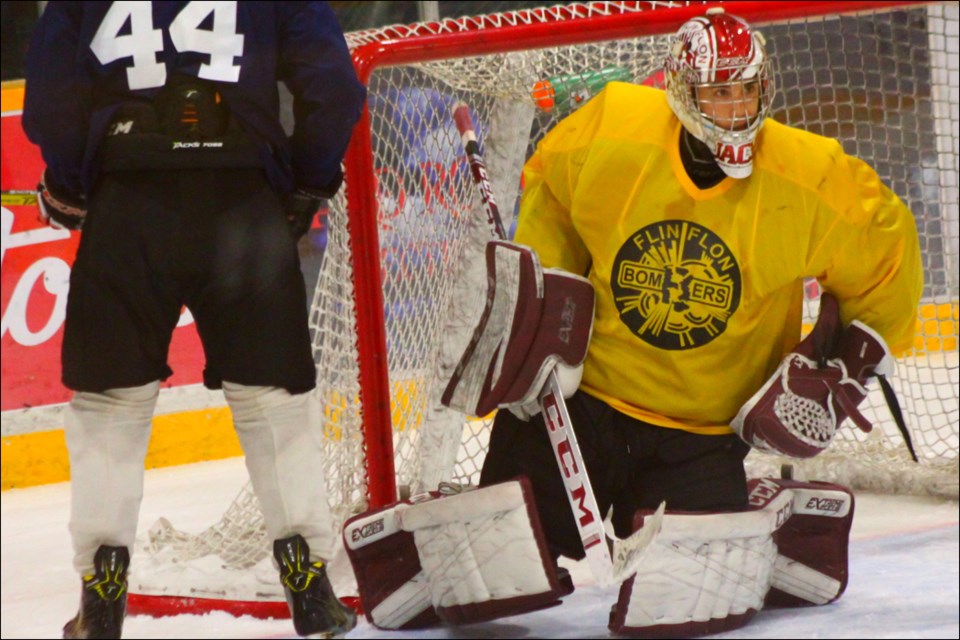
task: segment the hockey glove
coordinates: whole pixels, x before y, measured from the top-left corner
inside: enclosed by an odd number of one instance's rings
[[[322,198],[310,189],[298,188],[287,195],[285,206],[287,221],[294,239],[298,240],[304,236],[310,228],[316,215],[322,204]]]
[[[873,428],[870,423],[857,408],[867,394],[866,383],[871,376],[892,374],[894,361],[882,337],[865,324],[855,320],[846,329],[842,329],[837,302],[830,294],[823,294],[820,315],[814,331],[788,355],[765,385],[740,409],[731,426],[748,444],[763,451],[799,458],[811,458],[826,449],[845,418],[849,416],[860,429],[867,432]]]
[[[570,398],[579,388],[583,372],[583,364],[573,367],[558,362],[555,369],[563,398]],[[528,396],[526,401],[506,406],[512,413],[523,421],[528,421],[534,416],[541,412],[541,407],[539,395],[545,383],[546,377],[543,381],[539,381],[539,386],[531,387],[530,391],[534,392],[532,397]]]
[[[285,201],[285,207],[287,219],[294,238],[298,240],[305,235],[310,228],[316,215],[321,207],[323,200],[333,198],[341,187],[343,180],[343,173],[341,168],[327,185],[321,188],[307,187],[298,187],[288,194]]]
[[[37,199],[41,220],[46,224],[54,228],[73,230],[79,230],[83,224],[87,211],[87,205],[85,197],[70,192],[53,182],[49,173],[49,169],[45,169],[37,188]]]

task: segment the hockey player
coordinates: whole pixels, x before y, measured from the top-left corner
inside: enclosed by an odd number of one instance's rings
[[[666,91],[616,82],[557,125],[544,139],[524,169],[525,185],[514,241],[533,248],[543,264],[587,277],[597,293],[593,332],[578,386],[574,377],[568,407],[601,513],[612,507],[612,522],[619,537],[633,532],[635,512],[666,502],[668,512],[743,512],[749,505],[743,460],[751,447],[807,458],[823,450],[846,415],[856,418],[868,378],[889,371],[894,355],[910,347],[923,279],[913,214],[862,160],[846,155],[838,142],[769,120],[775,77],[760,33],[720,9],[686,22],[674,37],[665,64]],[[530,479],[551,555],[580,559],[584,552],[537,401],[497,413],[481,478],[482,487],[522,475]],[[623,592],[610,626],[620,632],[678,635],[714,632],[742,624],[744,612],[726,609],[721,595],[706,617],[702,600],[696,613],[686,588],[699,581],[668,561],[665,550],[641,586],[642,574]],[[803,299],[802,284],[806,277],[816,277],[826,292],[815,334],[798,347]],[[637,623],[630,590],[642,596],[652,618]],[[704,522],[696,535],[724,537]],[[763,576],[762,564],[737,570]]]
[[[554,604],[574,587],[555,564],[560,555],[578,560],[602,541],[594,529],[586,537],[580,527],[597,522],[582,483],[569,490],[564,481],[582,473],[569,439],[552,442],[548,432],[564,433],[555,395],[537,393],[555,366],[600,515],[609,513],[614,532],[642,553],[625,574],[608,624],[613,633],[646,637],[691,637],[742,627],[762,606],[808,606],[832,602],[847,584],[847,547],[854,506],[852,493],[839,485],[768,478],[747,480],[743,461],[751,446],[793,457],[811,457],[825,449],[846,416],[869,429],[858,409],[870,378],[891,373],[893,355],[910,347],[923,279],[913,215],[864,162],[845,154],[837,142],[768,119],[774,93],[773,74],[762,36],[740,19],[713,8],[678,30],[665,63],[666,90],[614,82],[547,134],[528,163],[515,241],[487,244],[488,303],[443,395],[443,404],[474,416],[498,407],[479,489],[446,496],[441,490],[358,516],[346,523],[344,535],[368,618],[385,630],[477,622]],[[815,277],[825,289],[815,329],[800,342],[804,278]],[[667,512],[646,530],[647,516],[665,501]]]
[[[297,240],[307,231],[323,199],[332,197],[342,184],[341,161],[366,94],[354,71],[342,31],[331,8],[324,2],[57,2],[48,4],[34,33],[28,55],[23,123],[29,139],[39,146],[47,166],[37,193],[42,215],[51,225],[83,230],[71,277],[62,354],[63,383],[75,392],[64,417],[72,478],[70,530],[82,591],[79,613],[63,627],[64,637],[120,637],[125,610],[127,570],[136,533],[151,420],[161,382],[171,375],[166,353],[183,304],[192,312],[206,355],[205,386],[224,391],[260,503],[297,634],[329,637],[352,629],[356,617],[334,595],[324,568],[335,541],[320,470],[320,434],[310,425],[309,402],[315,379]],[[278,80],[284,82],[294,96],[295,128],[288,139],[279,120]]]

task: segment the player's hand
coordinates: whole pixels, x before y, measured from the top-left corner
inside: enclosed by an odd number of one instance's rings
[[[570,397],[578,390],[583,372],[583,365],[572,367],[567,366],[562,363],[558,363],[555,369],[562,394],[565,399]],[[533,398],[526,401],[506,406],[512,413],[523,421],[528,421],[534,416],[541,412],[540,391],[537,391]]]
[[[87,212],[87,204],[84,196],[71,193],[52,181],[49,170],[45,168],[37,188],[37,199],[41,220],[46,224],[54,228],[73,230],[79,230],[84,222]]]
[[[323,198],[317,193],[311,190],[303,188],[298,188],[287,195],[285,203],[286,217],[291,233],[296,241],[302,238],[310,228],[316,215],[321,207]]]

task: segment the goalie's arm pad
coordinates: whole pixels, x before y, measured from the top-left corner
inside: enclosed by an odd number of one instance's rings
[[[546,548],[528,481],[524,478],[450,496],[435,494],[425,502],[405,503],[349,520],[344,530],[346,547],[358,581],[361,600],[369,621],[378,627],[388,629],[410,629],[440,621],[450,625],[469,624],[522,613],[558,603],[560,597],[573,591],[571,584],[560,579]],[[411,547],[416,551],[416,563],[412,562]]]
[[[537,403],[539,392],[554,367],[570,369],[575,375],[565,377],[574,381],[565,391],[574,392],[579,384],[579,370],[586,356],[593,324],[594,292],[589,280],[560,270],[542,269],[534,251],[528,247],[504,241],[491,241],[486,248],[488,286],[486,306],[469,345],[465,351],[442,396],[443,405],[471,415],[485,415],[497,407],[516,407]]]
[[[894,361],[882,337],[863,323],[855,320],[845,330],[842,325],[837,301],[830,293],[822,295],[819,318],[812,332],[786,357],[765,384],[745,403],[731,423],[731,427],[749,445],[766,452],[800,458],[813,457],[826,449],[845,418],[849,416],[862,430],[868,431],[873,427],[857,408],[867,394],[866,385],[870,376],[892,374]]]
[[[740,513],[666,513],[653,548],[636,574],[622,584],[617,602],[610,613],[610,629],[613,633],[643,637],[688,637],[723,632],[744,626],[765,605],[791,606],[826,603],[839,596],[846,584],[846,552],[853,505],[850,493],[837,485],[764,479],[749,481],[751,509]],[[805,535],[821,531],[812,549],[805,549]],[[640,529],[647,511],[638,512],[635,524]]]

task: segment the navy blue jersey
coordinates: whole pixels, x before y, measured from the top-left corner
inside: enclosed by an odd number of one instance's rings
[[[322,189],[334,181],[366,94],[357,78],[343,34],[333,11],[326,2],[59,2],[49,2],[34,32],[27,58],[23,126],[28,138],[39,146],[54,181],[73,192],[88,194],[97,177],[97,151],[117,106],[130,100],[153,99],[173,73],[212,80],[240,127],[262,143],[264,166],[274,187],[283,193],[295,186]],[[278,81],[284,82],[294,96],[294,131],[289,140],[280,124]]]

